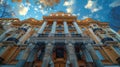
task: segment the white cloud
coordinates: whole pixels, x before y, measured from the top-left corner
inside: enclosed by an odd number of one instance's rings
[[[65,1],[63,5],[64,6],[68,7],[66,9],[66,10],[68,13],[72,13],[73,11],[73,7],[71,6],[75,3],[74,0],[68,0],[70,1]]]
[[[24,4],[20,4],[19,7],[18,11],[19,15],[21,15],[25,16],[27,13],[29,9],[29,6],[25,6]]]
[[[68,13],[72,13],[73,11],[74,10],[70,7],[69,7],[66,9]]]
[[[34,10],[37,11],[39,10],[35,7]]]
[[[82,19],[90,18],[89,17],[89,16],[83,16]]]
[[[93,12],[96,12],[102,9],[102,7],[97,5],[97,1],[88,0],[88,2],[85,6],[86,9],[90,9],[92,13]]]
[[[92,12],[96,12],[102,9],[102,7],[97,7],[99,8],[94,8],[90,11]]]
[[[35,18],[38,18],[38,16],[35,16]]]
[[[44,8],[40,5],[39,4],[38,8],[42,9]]]
[[[66,6],[70,5],[68,1],[65,1],[64,4],[64,6]]]
[[[80,13],[77,13],[77,16],[80,16]]]
[[[72,14],[74,16],[78,16],[76,14]]]
[[[47,14],[47,11],[44,10],[40,10],[43,15]]]
[[[64,2],[64,6],[69,6],[74,4],[74,0],[69,0],[71,1],[66,1]]]
[[[111,7],[115,7],[120,6],[120,0],[117,0],[113,2],[108,6]]]
[[[95,2],[90,0],[89,0],[86,6],[85,7],[85,8],[89,8],[90,9],[93,5]]]

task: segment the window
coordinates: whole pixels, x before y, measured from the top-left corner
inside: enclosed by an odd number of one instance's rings
[[[63,27],[60,25],[58,26],[57,27],[58,30],[62,30]]]
[[[93,26],[95,27],[98,26],[94,24]]]
[[[99,50],[95,50],[96,54],[100,60],[104,60],[104,58]]]

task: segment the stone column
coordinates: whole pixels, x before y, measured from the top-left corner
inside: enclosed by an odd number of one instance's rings
[[[47,24],[47,20],[46,22],[45,20],[41,27],[38,31],[38,34],[42,34],[42,33],[44,30]]]
[[[35,46],[36,45],[29,44],[29,45],[26,49],[22,57],[18,62],[16,65],[16,67],[24,67],[25,64],[29,55],[31,51]]]
[[[6,33],[7,33],[13,30],[12,28],[10,29],[9,29],[2,34],[1,36],[0,34],[0,42],[4,40],[5,38]]]
[[[83,49],[83,52],[86,58],[86,61],[89,62],[93,62],[93,60],[90,54],[87,49]]]
[[[29,28],[27,32],[19,39],[19,44],[23,43],[21,44],[23,44],[28,37],[29,35],[30,37],[30,33],[32,29],[33,28]]]
[[[120,42],[120,34],[119,34],[115,31],[113,29],[109,28],[115,35],[116,33],[116,37]]]
[[[72,67],[79,67],[78,64],[75,52],[74,46],[70,43],[67,45],[66,46],[69,58],[69,60],[72,65]]]
[[[77,29],[78,34],[82,34],[82,32],[77,23],[75,22],[72,23],[74,24],[76,31]]]
[[[56,30],[56,26],[57,22],[55,20],[52,25],[52,29],[49,36],[51,36],[55,34]]]
[[[86,48],[90,54],[92,58],[94,63],[95,63],[96,67],[104,67],[104,66],[101,61],[96,54],[96,53],[92,45],[91,44],[87,44],[86,47]]]
[[[100,38],[98,38],[96,34],[95,34],[91,28],[88,29],[89,31],[92,35],[93,36],[94,36],[98,43],[101,44],[103,43],[101,42]]]
[[[45,54],[43,60],[42,67],[48,67],[49,64],[51,60],[51,57],[53,49],[53,45],[50,43],[49,42],[47,46],[46,44]]]
[[[64,23],[64,32],[67,36],[71,36],[70,35],[67,23],[66,21],[62,22]]]
[[[54,67],[54,63],[51,57],[50,66],[50,67]]]
[[[37,47],[38,47],[36,44],[35,46],[31,51],[28,57],[26,62],[30,63],[26,65],[29,66],[33,67],[31,66],[33,66],[34,58],[35,60],[35,55],[38,51]]]
[[[66,67],[70,67],[70,61],[68,59],[66,62]]]

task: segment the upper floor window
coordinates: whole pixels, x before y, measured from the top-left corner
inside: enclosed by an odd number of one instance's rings
[[[95,24],[92,26],[96,27],[98,25]]]
[[[59,24],[58,28],[62,28],[61,24],[60,26]]]

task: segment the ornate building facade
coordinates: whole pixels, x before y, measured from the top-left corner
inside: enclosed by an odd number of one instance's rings
[[[2,32],[0,36],[0,67],[119,67],[120,61],[120,36],[117,32],[110,28],[108,23],[97,21],[90,18],[88,18],[84,20],[77,20],[77,17],[72,15],[72,14],[60,12],[56,12],[58,13],[53,13],[48,16],[43,16],[43,20],[36,20],[32,18],[21,21],[20,20],[15,18],[7,19],[4,18],[0,19],[0,23],[1,25],[0,30],[2,30]]]

